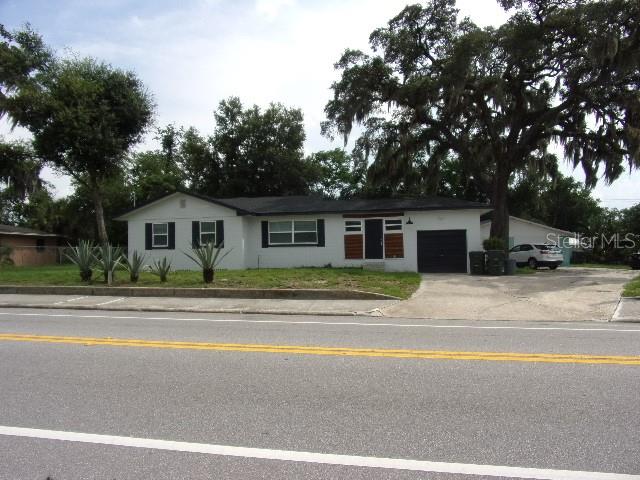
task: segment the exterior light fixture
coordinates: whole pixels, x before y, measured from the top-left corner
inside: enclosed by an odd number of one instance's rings
[[[410,216],[406,223],[407,225],[411,225],[413,224],[413,220],[412,222],[411,218]]]

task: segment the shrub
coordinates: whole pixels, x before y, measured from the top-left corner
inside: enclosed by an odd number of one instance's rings
[[[193,255],[183,252],[189,258],[199,265],[203,273],[203,281],[206,283],[211,283],[214,278],[214,273],[216,268],[220,263],[232,250],[227,251],[221,256],[221,246],[216,247],[212,243],[208,243],[201,247],[193,246],[192,249]]]
[[[505,243],[503,239],[498,237],[490,237],[483,241],[483,247],[485,251],[494,250],[506,250]]]
[[[11,265],[15,262],[11,259],[12,248],[8,246],[0,246],[0,266],[7,265],[7,266]]]
[[[161,259],[154,259],[150,268],[151,273],[160,277],[160,282],[166,282],[168,274],[171,269],[171,261],[166,258],[168,257],[164,257]]]
[[[95,263],[95,255],[94,257],[95,247],[92,241],[80,240],[78,246],[74,247],[69,245],[69,251],[65,252],[65,256],[79,268],[81,280],[87,282],[91,281],[92,273],[92,269]]]
[[[123,255],[123,249],[120,247],[115,247],[109,244],[106,244],[96,248],[95,262],[99,270],[103,272],[105,282],[110,284],[110,280],[113,280],[115,274],[115,270],[121,265],[124,258]]]
[[[130,275],[130,282],[135,283],[138,281],[140,272],[142,270],[144,262],[146,256],[144,254],[140,255],[135,249],[130,260],[126,258],[125,265]]]

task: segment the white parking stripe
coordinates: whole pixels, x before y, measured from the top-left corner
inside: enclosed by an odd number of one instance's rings
[[[77,297],[60,301],[53,303],[57,305],[71,302],[87,298],[87,296],[80,296],[82,297]]]
[[[582,471],[532,468],[427,461],[404,459],[359,456],[254,448],[140,438],[27,428],[0,426],[0,435],[24,437],[43,439],[163,450],[258,459],[262,459],[372,468],[382,468],[386,469],[501,477],[514,477],[528,479],[569,480],[640,480],[640,475],[635,475]]]
[[[108,301],[96,304],[96,306],[106,305],[124,300],[125,297],[122,297],[114,299]]]
[[[640,328],[602,328],[580,327],[524,327],[508,325],[456,325],[418,324],[363,322],[341,322],[301,320],[287,320],[229,319],[173,317],[122,315],[104,315],[72,314],[62,313],[58,314],[46,313],[0,312],[0,315],[9,316],[61,317],[66,318],[124,319],[128,320],[135,319],[145,320],[194,321],[217,323],[281,324],[304,325],[354,326],[371,327],[452,329],[504,330],[562,331],[609,332],[629,332],[640,333]]]

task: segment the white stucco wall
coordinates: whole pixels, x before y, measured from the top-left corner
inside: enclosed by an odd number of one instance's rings
[[[191,260],[182,252],[189,252],[192,240],[192,221],[224,220],[225,240],[223,252],[231,250],[221,263],[220,268],[237,269],[244,268],[244,239],[242,217],[238,217],[235,211],[188,195],[177,193],[132,213],[128,218],[128,251],[130,256],[134,250],[146,254],[146,264],[150,264],[155,259],[160,259],[165,256],[172,260],[173,270],[198,269],[197,265]],[[145,223],[175,222],[175,250],[163,249],[145,250]],[[184,209],[180,205],[180,200],[184,200]]]
[[[196,264],[185,256],[183,252],[189,251],[191,243],[191,221],[196,220],[223,220],[225,228],[225,251],[232,251],[223,261],[220,268],[232,269],[253,268],[282,268],[311,266],[320,267],[330,264],[335,267],[360,266],[364,263],[383,263],[386,271],[417,271],[417,232],[421,230],[466,230],[468,251],[481,249],[483,236],[480,227],[480,216],[485,210],[454,210],[406,212],[402,219],[404,246],[404,258],[376,260],[346,260],[344,249],[344,217],[340,214],[329,214],[261,217],[249,216],[238,216],[235,211],[188,195],[177,193],[123,217],[128,222],[129,254],[135,250],[146,253],[148,264],[152,259],[166,256],[171,259],[175,270],[198,268]],[[325,246],[274,246],[262,248],[261,221],[288,220],[292,219],[301,220],[325,219]],[[175,250],[162,249],[145,251],[145,222],[176,222]],[[185,201],[184,208],[180,206],[181,200]],[[413,224],[406,225],[410,217]]]
[[[512,240],[512,246],[524,243],[542,243],[557,242],[558,236],[564,237],[571,236],[572,234],[548,226],[537,224],[519,219],[511,216],[509,224],[509,236]],[[490,232],[491,222],[482,222],[482,239],[489,238]]]

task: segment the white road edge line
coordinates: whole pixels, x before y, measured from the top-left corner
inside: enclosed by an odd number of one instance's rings
[[[640,328],[590,328],[582,327],[578,328],[562,327],[532,327],[498,326],[454,325],[414,324],[363,322],[338,322],[302,320],[298,321],[290,320],[270,320],[236,319],[191,318],[169,317],[160,317],[109,315],[63,314],[29,313],[0,312],[0,315],[9,316],[61,317],[129,320],[136,319],[145,320],[196,321],[216,323],[284,324],[303,325],[355,326],[372,327],[422,328],[463,329],[494,330],[521,330],[564,331],[609,332],[631,332],[640,333]]]
[[[118,298],[104,302],[96,304],[96,306],[97,306],[105,305],[117,302],[124,300],[125,297],[122,297]]]
[[[0,426],[0,435],[107,445],[130,447],[237,457],[347,466],[442,473],[491,476],[496,477],[514,477],[528,479],[553,480],[640,480],[640,475],[636,475],[596,472],[502,466],[456,463],[437,462],[416,460],[344,455],[230,446],[118,436],[27,428],[4,426]]]

